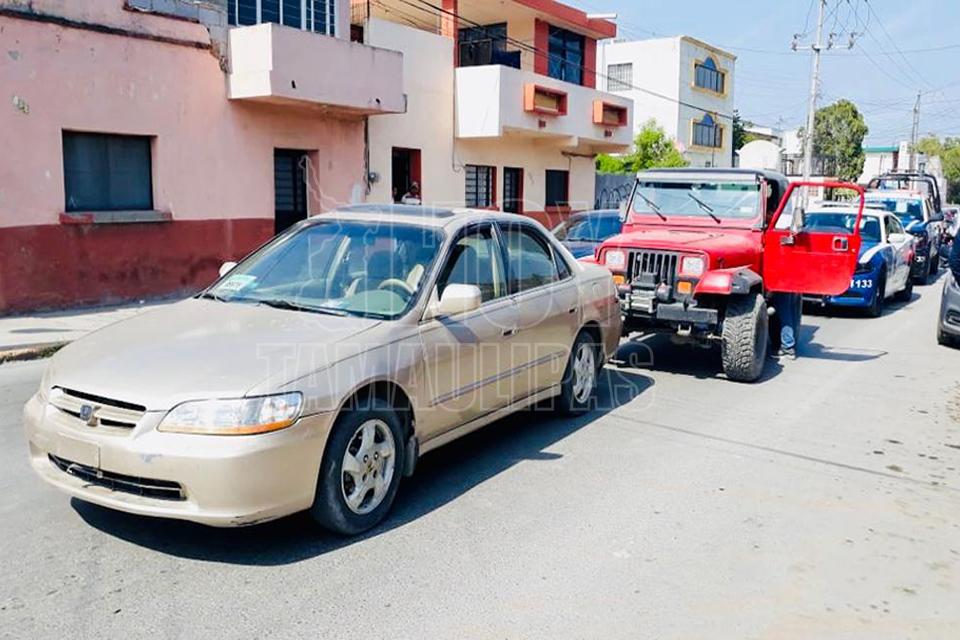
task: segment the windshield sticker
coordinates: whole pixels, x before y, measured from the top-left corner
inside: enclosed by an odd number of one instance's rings
[[[896,200],[896,213],[906,213],[908,209],[908,202],[905,200]]]
[[[241,274],[237,274],[231,276],[224,281],[219,287],[222,291],[229,292],[238,292],[246,288],[251,285],[257,280],[256,276]]]

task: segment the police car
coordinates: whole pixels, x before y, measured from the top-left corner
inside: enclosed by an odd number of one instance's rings
[[[911,268],[916,250],[915,237],[907,232],[897,216],[883,209],[868,206],[864,210],[860,225],[862,243],[857,266],[848,290],[839,296],[804,296],[804,300],[825,306],[838,306],[864,308],[872,318],[880,316],[887,298],[891,297],[908,302],[912,296],[913,284]],[[803,228],[807,230],[823,230],[832,229],[849,232],[855,224],[858,208],[847,203],[817,203],[805,214]]]
[[[917,283],[926,284],[938,274],[940,264],[943,218],[942,213],[938,212],[930,198],[915,190],[879,190],[867,192],[865,196],[867,205],[873,207],[881,207],[895,215],[908,233],[916,237],[916,248],[912,270],[912,276]]]

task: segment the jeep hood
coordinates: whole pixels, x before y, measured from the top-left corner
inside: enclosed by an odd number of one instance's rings
[[[761,250],[759,231],[739,230],[732,232],[726,231],[722,232],[705,229],[652,229],[648,228],[631,231],[612,237],[603,244],[607,247],[616,246],[626,248],[660,250],[682,252],[702,252],[709,255],[711,268],[727,268],[756,263]]]
[[[241,397],[258,385],[257,393],[277,391],[283,383],[324,367],[337,360],[342,349],[330,348],[360,344],[354,338],[385,322],[355,317],[342,317],[278,309],[247,303],[227,303],[210,300],[190,299],[112,324],[66,346],[52,358],[50,381],[52,385],[146,406],[148,410],[166,410],[183,401],[192,399]]]

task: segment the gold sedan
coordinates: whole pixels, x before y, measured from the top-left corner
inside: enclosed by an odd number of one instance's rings
[[[589,409],[601,366],[617,347],[621,326],[615,289],[607,269],[579,263],[537,223],[525,217],[490,212],[402,206],[359,205],[311,218],[271,241],[239,264],[224,264],[219,281],[197,296],[107,327],[69,345],[53,357],[37,394],[25,405],[24,418],[32,465],[42,478],[82,500],[137,514],[178,518],[218,526],[248,525],[308,509],[319,523],[341,534],[355,534],[376,525],[389,511],[402,477],[412,474],[419,456],[510,413],[548,399],[566,413]]]

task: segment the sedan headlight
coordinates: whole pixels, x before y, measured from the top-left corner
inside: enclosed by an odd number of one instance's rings
[[[168,412],[158,427],[158,431],[180,433],[215,435],[246,435],[264,433],[285,428],[293,424],[300,416],[303,400],[302,395],[299,391],[275,395],[237,399],[190,401],[178,405]]]
[[[43,373],[37,394],[40,400],[45,403],[49,397],[52,383],[52,367],[48,364]]]

